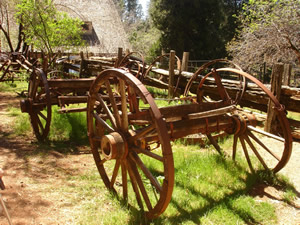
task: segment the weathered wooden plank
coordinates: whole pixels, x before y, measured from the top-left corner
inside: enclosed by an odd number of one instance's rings
[[[50,88],[67,88],[71,89],[84,88],[90,88],[92,83],[95,79],[96,78],[82,78],[80,79],[49,79],[48,82]]]

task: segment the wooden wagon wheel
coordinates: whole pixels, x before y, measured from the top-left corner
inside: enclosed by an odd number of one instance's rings
[[[142,54],[139,52],[128,52],[130,53],[126,54],[118,64],[116,67],[118,68],[122,68],[123,67],[127,68],[130,73],[132,73],[131,71],[137,70],[135,76],[139,79],[142,77],[145,69],[145,62],[143,54]],[[136,55],[138,56],[135,56]]]
[[[223,69],[225,63],[226,64],[232,66],[237,69],[241,71],[242,71],[241,67],[238,66],[238,65],[231,61],[226,59],[217,59],[208,62],[202,65],[193,75],[190,79],[187,84],[184,92],[184,96],[188,95],[191,88],[195,81],[200,80],[203,82],[201,85],[202,86],[206,80],[210,75],[214,75],[213,71],[205,76],[204,78],[202,74],[203,73],[208,70],[208,69],[213,67],[214,71],[217,67],[218,69],[217,64],[221,64]],[[229,98],[227,100],[231,102],[233,104],[238,104],[238,103],[242,97],[245,91],[247,86],[247,82],[246,78],[238,74],[235,78],[236,82],[235,87],[230,87],[238,90],[233,98],[226,96],[221,95],[221,96],[224,100],[225,97]],[[222,87],[221,80],[217,81],[215,76],[213,82],[218,85]],[[201,97],[198,97],[198,101],[202,101],[203,93]],[[199,92],[204,90],[197,90],[197,95],[199,96]],[[228,93],[224,93],[222,94],[226,94]]]
[[[234,136],[232,158],[235,159],[236,155],[238,139],[239,140],[248,164],[252,173],[255,169],[259,169],[263,168],[267,170],[272,170],[273,172],[277,172],[283,168],[287,163],[290,157],[292,150],[292,139],[291,132],[284,108],[270,91],[258,80],[249,74],[237,69],[227,68],[221,68],[213,71],[206,75],[201,81],[198,88],[199,92],[197,97],[200,104],[202,101],[203,94],[201,91],[205,79],[211,75],[215,78],[217,85],[218,93],[221,99],[226,105],[231,104],[237,104],[236,102],[232,102],[226,90],[221,82],[220,75],[221,73],[228,72],[234,75],[242,76],[255,84],[264,92],[267,97],[266,104],[267,106],[267,102],[272,102],[276,113],[276,121],[278,122],[279,126],[275,134],[273,134],[266,132],[261,128],[256,127],[256,121],[255,114],[251,113],[245,113],[238,109],[231,115],[235,118],[236,126],[232,133]],[[257,157],[257,164],[255,167],[250,157]],[[253,154],[249,154],[248,149],[251,149]],[[240,103],[243,104],[243,99],[240,99]]]
[[[170,143],[170,138],[168,134],[166,124],[151,95],[139,80],[131,74],[120,69],[111,69],[102,72],[96,79],[90,89],[90,94],[88,100],[87,115],[89,139],[96,165],[101,176],[107,188],[131,206],[138,207],[145,212],[148,218],[154,218],[159,216],[167,207],[171,198],[174,184],[174,167],[172,151]]]
[[[28,90],[28,99],[22,104],[26,106],[26,110],[21,110],[29,112],[32,127],[36,136],[39,141],[43,141],[47,136],[49,132],[50,128],[51,118],[51,103],[50,92],[47,79],[45,73],[40,69],[34,69],[30,76]]]

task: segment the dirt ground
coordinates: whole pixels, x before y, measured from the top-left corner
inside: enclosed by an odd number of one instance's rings
[[[3,179],[7,189],[0,191],[12,221],[14,225],[41,224],[74,224],[72,215],[74,210],[65,197],[58,194],[54,191],[49,194],[49,186],[55,187],[64,182],[67,174],[73,175],[82,174],[95,165],[91,154],[85,154],[90,150],[83,149],[84,154],[79,153],[75,154],[64,155],[58,152],[49,150],[50,156],[45,159],[39,155],[35,157],[26,157],[26,155],[34,153],[37,147],[34,137],[25,140],[21,138],[11,138],[10,134],[12,130],[11,126],[14,121],[8,114],[6,110],[10,104],[18,108],[19,101],[14,94],[0,93],[0,166],[5,172]],[[294,143],[292,156],[290,161],[286,167],[280,172],[291,179],[297,190],[297,198],[293,204],[287,204],[282,199],[282,192],[272,187],[260,185],[252,191],[258,201],[264,201],[273,204],[276,208],[279,224],[283,224],[300,225],[300,178],[299,174],[300,168],[300,143]],[[2,208],[0,211],[0,224],[8,224]]]

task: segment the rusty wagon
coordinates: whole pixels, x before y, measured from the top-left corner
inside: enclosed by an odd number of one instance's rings
[[[51,117],[51,105],[58,104],[66,111],[63,106],[69,103],[87,102],[87,107],[70,109],[76,111],[87,111],[87,122],[88,136],[93,156],[100,175],[106,187],[127,203],[143,210],[148,218],[155,218],[165,211],[171,199],[174,183],[174,164],[171,141],[187,136],[200,133],[206,135],[215,147],[219,149],[217,142],[212,138],[212,134],[222,132],[233,136],[233,144],[231,152],[226,152],[235,160],[238,151],[242,151],[247,161],[251,171],[262,169],[271,170],[277,172],[283,168],[289,160],[292,149],[292,136],[284,108],[273,95],[261,82],[238,67],[213,68],[205,75],[199,76],[215,63],[215,61],[206,64],[198,70],[187,84],[185,92],[184,104],[162,107],[158,107],[155,100],[142,82],[126,69],[116,68],[104,70],[95,78],[72,80],[48,80],[41,70],[37,70],[30,78],[28,98],[21,103],[22,111],[30,114],[33,129],[39,139],[43,139],[47,134]],[[250,110],[240,107],[247,85],[248,81],[254,83],[267,95],[274,106],[278,128],[276,134],[265,132],[261,127],[260,122],[255,113]],[[207,79],[213,79],[219,98],[211,98],[205,94],[203,87]],[[224,74],[237,77],[236,84],[228,90],[222,84],[222,78]],[[194,95],[189,92],[190,87],[197,82],[197,91]],[[231,90],[236,90],[233,95]]]

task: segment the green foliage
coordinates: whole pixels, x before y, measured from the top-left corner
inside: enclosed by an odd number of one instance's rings
[[[71,46],[79,46],[84,44],[81,37],[82,31],[81,25],[84,23],[81,20],[74,18],[69,17],[66,13],[60,12],[54,7],[53,1],[49,0],[23,0],[18,4],[16,5],[17,11],[16,16],[18,23],[21,23],[24,27],[23,31],[25,36],[25,41],[29,44],[39,49],[47,52],[51,54],[53,53],[53,48],[58,47],[62,47],[67,48]]]
[[[131,28],[129,32],[129,40],[131,44],[134,51],[137,51],[142,53],[142,54],[147,56],[146,59],[147,62],[151,63],[157,56],[161,54],[160,49],[161,49],[159,41],[158,41],[160,37],[160,31],[154,27],[152,22],[148,19],[144,20],[141,20],[138,22],[133,26]]]
[[[226,53],[225,48],[225,43],[232,38],[235,25],[232,16],[235,12],[234,1],[214,0],[210,1],[202,0],[180,0],[175,1],[165,0],[153,0],[150,9],[150,14],[156,28],[161,31],[161,36],[160,41],[165,51],[175,50],[177,55],[181,56],[184,51],[190,52],[190,57],[195,59],[208,59],[224,57]]]

